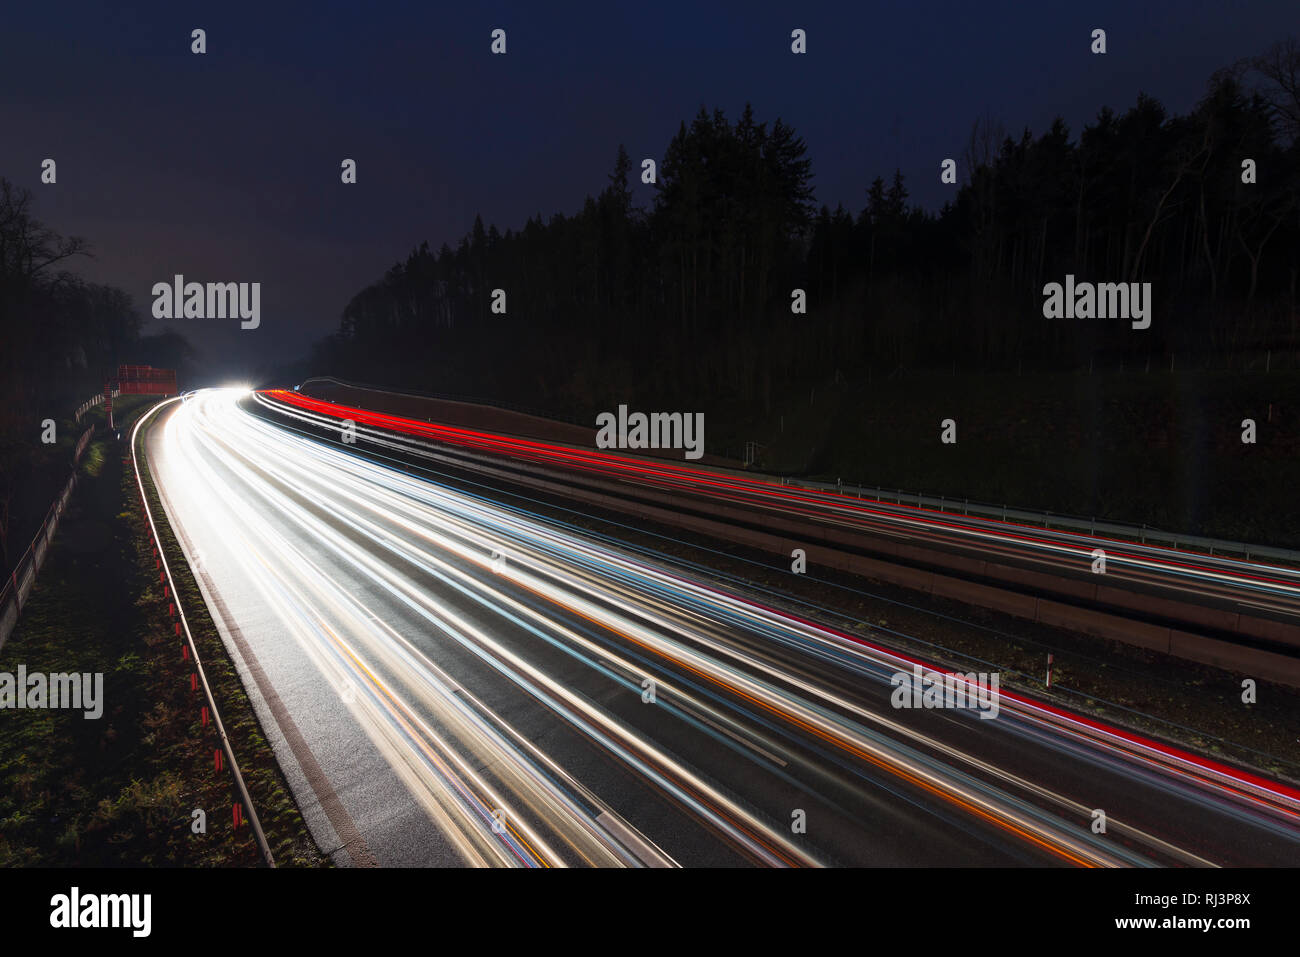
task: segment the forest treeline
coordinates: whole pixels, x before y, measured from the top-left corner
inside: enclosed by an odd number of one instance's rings
[[[1061,119],[1040,135],[1009,136],[989,117],[975,122],[959,157],[952,199],[935,214],[911,205],[901,173],[867,183],[861,209],[815,205],[812,161],[796,131],[782,121],[760,122],[748,106],[736,121],[704,108],[666,144],[650,208],[633,204],[631,185],[640,172],[620,146],[607,184],[574,215],[533,216],[517,231],[476,223],[455,246],[422,244],[346,305],[338,332],[317,344],[311,365],[318,372],[418,389],[504,398],[582,415],[620,401],[683,401],[698,409],[723,398],[761,403],[807,382],[929,368],[989,371],[1087,367],[1091,358],[1138,363],[1172,353],[1229,355],[1300,348],[1296,298],[1300,245],[1300,51],[1294,38],[1212,75],[1203,98],[1188,115],[1173,115],[1146,94],[1121,113],[1106,107],[1075,138]],[[1135,332],[1122,320],[1048,320],[1042,315],[1043,286],[1068,274],[1083,282],[1151,282],[1154,305],[1152,328]],[[807,313],[791,314],[792,290],[806,290]],[[495,288],[506,293],[506,315],[490,310]],[[1255,183],[1243,182],[1245,160],[1253,160]]]
[[[176,333],[141,336],[142,320],[129,294],[116,287],[85,282],[66,267],[92,253],[86,239],[60,235],[35,217],[32,194],[0,177],[0,568],[6,571],[21,553],[68,472],[67,435],[60,435],[58,447],[42,445],[42,421],[53,418],[60,429],[69,429],[74,408],[99,391],[120,363],[130,362],[183,367],[195,357],[189,343]]]

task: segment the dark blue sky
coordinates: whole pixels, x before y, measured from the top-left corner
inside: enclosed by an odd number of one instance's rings
[[[901,166],[915,202],[936,209],[949,194],[938,182],[939,161],[960,155],[975,118],[989,112],[1010,130],[1042,132],[1058,113],[1075,133],[1105,104],[1125,109],[1143,89],[1178,113],[1195,103],[1212,71],[1300,30],[1300,8],[1293,0],[1225,2],[976,3],[969,2],[557,4],[402,4],[133,4],[118,10],[71,4],[10,4],[0,36],[0,174],[35,192],[37,216],[60,231],[89,237],[98,257],[77,267],[88,278],[125,287],[148,316],[153,283],[180,272],[197,281],[261,281],[263,326],[243,332],[234,321],[174,320],[210,360],[246,362],[295,356],[310,340],[333,330],[348,299],[421,241],[455,243],[481,211],[486,222],[517,228],[532,213],[572,212],[603,186],[620,141],[635,159],[660,156],[673,132],[703,104],[737,115],[748,100],[761,121],[784,117],[807,141],[818,201],[860,209],[869,180]],[[497,26],[508,30],[508,55],[489,55],[489,33]],[[808,31],[808,55],[791,55],[789,33],[797,26]],[[359,161],[358,186],[338,182],[343,157]],[[1107,56],[1088,53],[1094,26],[1108,30]],[[40,161],[57,159],[59,184],[40,185]],[[207,29],[207,55],[189,53],[192,28]]]

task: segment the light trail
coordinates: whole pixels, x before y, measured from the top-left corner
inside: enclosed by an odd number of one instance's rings
[[[1155,583],[1176,593],[1201,594],[1241,601],[1242,593],[1269,595],[1295,604],[1271,606],[1300,623],[1300,569],[1184,550],[1175,550],[1118,539],[1053,530],[1006,521],[957,515],[916,506],[857,500],[839,494],[782,485],[758,479],[652,460],[428,423],[332,403],[279,389],[256,395],[262,403],[273,402],[280,414],[293,413],[314,424],[327,423],[337,430],[339,419],[350,419],[359,425],[429,439],[457,447],[632,482],[656,488],[701,495],[722,502],[767,509],[846,528],[870,528],[886,535],[890,527],[905,529],[909,538],[943,544],[956,541],[979,545],[984,555],[1025,559],[1028,555],[1058,565],[1063,561],[1077,570],[1089,569],[1094,548],[1105,550],[1109,576],[1141,583]]]
[[[888,707],[891,676],[923,662],[718,588],[458,490],[423,480],[273,425],[240,409],[233,392],[205,392],[192,397],[166,421],[158,478],[174,519],[208,551],[237,556],[262,626],[285,632],[312,667],[294,682],[327,686],[464,864],[518,866],[671,866],[692,849],[681,833],[704,834],[745,861],[774,866],[813,866],[857,860],[873,824],[862,809],[886,806],[985,854],[1084,866],[1221,863],[1209,843],[1191,847],[1147,816],[1111,807],[1108,834],[1093,834],[1087,822],[1098,801],[1030,772],[1022,752],[1142,794],[1135,806],[1168,801],[1293,850],[1300,845],[1300,796],[1286,787],[1004,691],[998,720],[984,722],[971,712],[901,712]],[[790,827],[790,813],[810,802],[836,827],[814,838]],[[237,591],[236,574],[206,568],[212,589]],[[688,824],[662,824],[662,834],[645,830],[665,806]],[[652,680],[654,705],[641,697]]]

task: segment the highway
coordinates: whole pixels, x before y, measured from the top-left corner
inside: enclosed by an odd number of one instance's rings
[[[1132,617],[1192,625],[1195,630],[1223,633],[1284,655],[1300,655],[1300,568],[1021,524],[780,484],[768,479],[660,459],[555,444],[410,420],[329,402],[278,389],[257,397],[268,409],[311,425],[351,418],[359,430],[434,442],[470,461],[512,462],[521,469],[560,471],[571,481],[616,483],[625,495],[669,493],[677,507],[708,515],[724,507],[788,521],[788,527],[829,530],[839,541],[903,562],[927,564],[960,574],[996,577],[991,566],[999,568],[1008,587],[1082,601],[1093,607],[1109,607]],[[1104,566],[1097,565],[1097,549],[1104,553]]]
[[[994,711],[982,707],[897,708],[897,677],[927,664],[693,578],[670,563],[622,552],[515,507],[388,466],[248,413],[239,390],[209,390],[170,404],[144,434],[147,459],[171,521],[315,838],[339,864],[362,866],[1141,866],[1287,865],[1300,859],[1300,795],[1295,790],[1002,690]],[[973,691],[969,676],[949,683]]]

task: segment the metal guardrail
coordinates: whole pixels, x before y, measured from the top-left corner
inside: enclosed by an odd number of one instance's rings
[[[137,420],[130,437],[131,457],[142,510],[149,526],[151,537],[157,549],[158,559],[195,667],[198,681],[202,688],[230,770],[248,815],[248,822],[254,834],[264,861],[268,867],[276,867],[273,856],[223,723],[177,590],[147,497],[136,451],[137,436],[144,423],[163,407],[179,400],[179,396],[156,404]]]
[[[299,384],[300,388],[312,382],[329,382],[343,387],[392,395],[406,396],[462,403],[506,410],[550,421],[559,421],[595,431],[595,423],[590,420],[583,420],[571,415],[549,412],[500,400],[449,393],[438,393],[393,389],[343,380],[330,376],[317,376],[305,380]],[[747,452],[728,446],[710,445],[706,439],[704,448],[705,454],[739,463]]]
[[[300,383],[299,388],[313,382],[326,382],[347,388],[388,394],[455,402],[491,407],[515,412],[553,421],[562,421],[567,423],[589,428],[594,426],[571,415],[550,413],[504,401],[452,393],[440,393],[382,388],[377,386],[343,380],[330,376],[318,376],[307,379]]]
[[[92,425],[82,433],[74,449],[72,461],[72,472],[59,495],[49,509],[31,543],[15,565],[9,578],[0,589],[0,649],[4,645],[16,625],[20,613],[35,585],[37,573],[43,564],[50,545],[57,530],[58,523],[77,484],[77,467],[94,430]]]
[[[406,395],[418,399],[437,399],[443,402],[459,402],[475,406],[483,406],[532,416],[536,419],[543,419],[580,426],[585,429],[595,429],[595,422],[560,412],[548,412],[511,402],[503,402],[499,399],[486,399],[478,395],[460,395],[453,393],[423,393],[406,389],[384,389],[380,386],[366,385],[361,382],[349,382],[333,376],[313,376],[298,383],[298,390],[310,382],[332,382],[347,389],[354,389],[388,395]],[[738,463],[749,453],[749,442],[742,451],[739,447],[712,445],[705,438],[705,454]]]
[[[88,400],[76,409],[74,416],[74,420],[79,423],[84,415],[92,408],[103,403],[104,397],[101,393]]]
[[[1043,526],[1095,535],[1099,533],[1135,540],[1145,544],[1189,548],[1214,554],[1243,555],[1246,559],[1267,558],[1300,564],[1300,551],[1164,531],[1149,526],[1110,522],[1044,511],[1034,511],[971,501],[967,499],[923,494],[856,484],[820,482],[780,476],[782,484],[875,500],[881,503],[930,508],[950,514],[991,518],[1006,521],[1021,521]]]
[[[16,625],[20,613],[35,584],[37,574],[47,554],[59,521],[77,484],[77,466],[94,431],[91,425],[80,437],[74,449],[72,473],[59,496],[52,505],[40,529],[0,592],[0,649]],[[159,545],[159,557],[204,693],[231,772],[248,813],[248,822],[254,833],[264,860],[270,868],[276,865],[223,724],[204,671],[163,551]],[[139,418],[131,437],[132,458],[143,511],[149,525],[154,543],[158,542],[157,528],[148,507],[138,463],[135,459],[135,438],[141,425],[165,403],[161,403]],[[77,420],[99,402],[89,400],[76,413]]]
[[[1215,554],[1243,555],[1246,560],[1265,558],[1300,564],[1300,551],[1268,546],[1169,532],[1147,526],[1103,521],[1047,511],[1035,511],[944,496],[937,496],[852,484],[819,482],[780,475],[767,475],[774,481],[815,490],[831,491],[871,498],[886,504],[912,505],[957,514],[1024,522],[1094,535],[1098,533],[1136,540],[1144,544],[1189,548]],[[509,403],[475,397],[387,389],[323,376],[304,379],[303,386],[311,382],[327,382],[354,389],[475,404],[515,411],[545,419],[558,420],[591,427],[571,416],[555,415]],[[747,443],[744,459],[721,450],[705,448],[712,455],[747,462],[757,458],[750,448],[758,443]]]
[[[84,415],[93,408],[104,403],[104,393],[99,393],[78,407],[74,414],[74,420],[79,423]],[[120,391],[114,390],[111,395],[116,398],[120,395]]]

